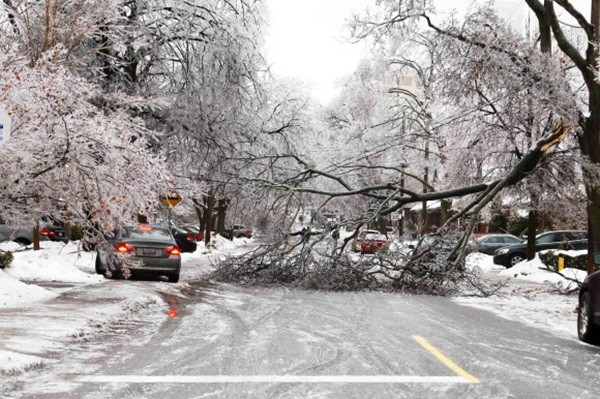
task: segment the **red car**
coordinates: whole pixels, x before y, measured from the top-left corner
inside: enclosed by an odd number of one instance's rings
[[[386,237],[382,234],[368,233],[364,238],[361,243],[361,254],[373,254],[380,251],[386,251],[389,247],[389,242]]]

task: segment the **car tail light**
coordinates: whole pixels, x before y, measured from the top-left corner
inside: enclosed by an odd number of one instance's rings
[[[153,229],[151,225],[143,224],[141,225],[140,225],[138,229],[143,232],[151,232]]]
[[[40,234],[45,236],[52,237],[56,235],[56,233],[47,227],[45,226],[41,228],[40,227],[39,232]]]
[[[196,238],[194,234],[188,234],[186,237],[187,240],[190,241],[195,241]]]
[[[181,252],[178,246],[176,245],[171,247],[166,248],[167,253],[170,255],[180,255]]]
[[[116,247],[116,251],[119,253],[128,253],[132,252],[134,248],[133,247],[132,245],[125,243],[121,243]]]

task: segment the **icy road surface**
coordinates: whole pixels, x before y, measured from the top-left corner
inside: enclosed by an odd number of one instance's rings
[[[520,323],[502,319],[487,311],[460,305],[448,298],[377,293],[324,293],[282,289],[246,288],[205,283],[190,286],[180,297],[167,296],[160,312],[151,309],[138,320],[131,320],[85,342],[76,344],[61,360],[49,368],[23,374],[4,397],[53,398],[434,398],[600,398],[600,350],[567,337],[563,338]],[[177,311],[178,317],[167,317],[168,310]]]

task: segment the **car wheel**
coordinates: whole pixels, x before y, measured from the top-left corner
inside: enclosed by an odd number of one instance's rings
[[[577,324],[579,339],[590,344],[597,344],[600,340],[600,334],[598,328],[594,323],[593,312],[589,292],[585,291],[580,295],[579,302]]]
[[[21,237],[17,238],[14,241],[22,245],[26,246],[31,244],[33,243],[29,240],[25,238]]]
[[[525,256],[521,254],[513,254],[509,259],[509,266],[507,267],[512,267],[516,265],[516,264],[525,260]]]
[[[168,281],[171,283],[177,283],[179,280],[180,273],[175,273],[168,276]]]
[[[105,274],[105,272],[101,265],[100,258],[99,254],[97,254],[95,264],[95,268],[96,274]]]

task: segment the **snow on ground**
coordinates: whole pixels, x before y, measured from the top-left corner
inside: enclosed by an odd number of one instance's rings
[[[583,282],[587,275],[587,271],[569,268],[565,269],[561,272],[562,276],[556,272],[548,270],[546,266],[541,261],[537,255],[530,261],[524,261],[510,268],[500,272],[498,276],[512,278],[545,284],[554,285],[563,289],[572,289],[577,287],[577,283],[567,279],[572,279]]]
[[[577,339],[576,323],[578,299],[576,292],[577,284],[568,279],[572,278],[582,282],[588,274],[584,271],[573,269],[565,269],[562,273],[565,277],[547,269],[538,257],[530,261],[522,262],[511,268],[507,269],[501,266],[494,265],[492,256],[479,253],[472,253],[466,259],[469,270],[479,269],[483,274],[484,280],[499,284],[506,284],[493,295],[487,298],[475,297],[461,297],[454,299],[459,303],[489,310],[504,318],[519,321],[542,329],[562,337]],[[571,289],[576,291],[568,295],[563,293]]]
[[[95,253],[87,253],[79,250],[76,243],[65,244],[52,242],[41,242],[41,251],[25,250],[15,243],[0,243],[0,249],[13,251],[14,261],[0,273],[0,362],[0,374],[14,374],[53,361],[52,353],[65,347],[70,343],[108,329],[112,325],[125,321],[142,311],[167,315],[169,306],[164,300],[170,295],[183,296],[182,289],[212,270],[211,262],[227,255],[243,253],[255,246],[253,240],[237,239],[232,242],[218,237],[208,250],[201,244],[196,252],[182,254],[182,266],[180,283],[174,284],[158,279],[132,281],[126,280],[108,280],[94,273]]]
[[[37,366],[43,364],[43,358],[40,357],[22,354],[10,351],[6,351],[0,350],[0,365],[11,365],[9,366],[3,366],[0,369],[5,374],[17,373],[21,370]],[[12,369],[9,367],[12,366]]]
[[[65,244],[58,242],[45,241],[40,243],[41,251],[26,250],[13,252],[14,259],[8,267],[4,269],[5,273],[17,279],[32,282],[95,283],[99,283],[105,281],[101,275],[89,274],[94,272],[95,252],[88,252],[80,251],[76,242]],[[5,246],[12,247],[4,243],[0,245],[1,250]]]
[[[491,311],[499,316],[510,320],[519,321],[562,337],[577,339],[576,321],[577,317],[576,311],[578,299],[576,295],[559,295],[555,293],[544,291],[543,287],[530,287],[506,288],[491,297],[486,298],[470,297],[463,297],[455,298],[455,301],[464,305],[473,306]]]
[[[505,270],[504,266],[494,264],[493,261],[493,256],[492,256],[477,252],[475,252],[466,256],[465,263],[466,261],[466,268],[471,271],[478,270],[482,272],[487,272]]]
[[[20,306],[31,303],[48,300],[56,297],[57,294],[36,285],[26,284],[12,277],[8,274],[1,270],[0,271],[0,308]]]

